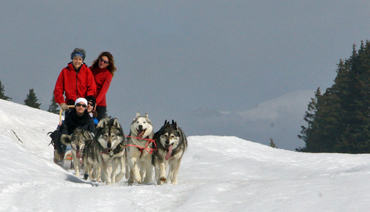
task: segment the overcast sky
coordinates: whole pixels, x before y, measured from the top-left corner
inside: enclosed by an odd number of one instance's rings
[[[87,53],[86,62],[89,66],[102,50],[111,52],[115,58],[117,70],[107,97],[109,114],[129,124],[137,111],[148,113],[158,130],[165,119],[176,119],[180,124],[188,112],[204,108],[220,111],[230,111],[234,112],[252,109],[259,104],[298,90],[309,90],[313,91],[320,87],[324,90],[333,84],[339,60],[348,58],[351,54],[353,44],[360,45],[361,41],[369,38],[370,30],[370,6],[368,1],[287,1],[249,1],[245,0],[221,1],[217,0],[209,1],[194,0],[180,1],[89,1],[85,3],[73,1],[14,1],[1,1],[0,14],[0,25],[1,35],[0,42],[1,56],[0,79],[5,88],[5,94],[12,97],[12,101],[23,104],[29,89],[33,88],[43,109],[47,109],[51,99],[56,80],[60,72],[70,61],[70,54],[75,47],[83,47]]]

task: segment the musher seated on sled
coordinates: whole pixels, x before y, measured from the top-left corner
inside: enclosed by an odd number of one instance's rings
[[[93,120],[87,111],[87,107],[88,101],[84,98],[78,98],[75,102],[75,108],[71,109],[59,129],[61,133],[59,137],[59,139],[53,139],[54,143],[54,149],[56,150],[54,153],[54,162],[61,161],[64,157],[65,152],[67,152],[72,147],[68,146],[67,147],[60,142],[60,137],[62,134],[66,134],[71,135],[76,128],[79,127],[83,129],[87,130],[93,133],[95,129],[95,124]]]

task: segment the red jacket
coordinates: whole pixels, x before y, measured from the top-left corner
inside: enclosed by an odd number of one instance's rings
[[[109,70],[105,68],[103,69],[98,68],[94,69],[91,67],[90,67],[94,76],[95,82],[97,87],[96,104],[98,106],[107,106],[106,101],[106,93],[107,93],[112,80],[112,75],[109,71]]]
[[[55,86],[54,93],[55,101],[59,104],[64,103],[68,103],[69,99],[74,101],[80,97],[85,97],[90,95],[95,96],[96,94],[96,86],[93,75],[90,69],[86,66],[87,65],[83,63],[78,74],[76,72],[71,61],[61,72],[58,78]],[[63,95],[63,94],[65,95],[65,100]]]

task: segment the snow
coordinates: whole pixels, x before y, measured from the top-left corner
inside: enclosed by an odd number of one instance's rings
[[[178,185],[166,184],[160,187],[154,184],[127,186],[127,179],[110,186],[100,183],[91,183],[75,177],[72,171],[65,171],[59,166],[53,163],[53,147],[48,145],[50,140],[46,133],[55,129],[59,119],[58,115],[0,99],[0,211],[158,211],[296,211],[367,211],[370,206],[370,186],[367,182],[370,178],[370,156],[366,154],[351,155],[347,154],[322,154],[302,153],[279,149],[231,136],[188,136],[189,147],[184,156],[179,173]],[[124,123],[132,120],[119,120]],[[129,129],[123,129],[127,135]],[[159,129],[160,125],[153,128]]]

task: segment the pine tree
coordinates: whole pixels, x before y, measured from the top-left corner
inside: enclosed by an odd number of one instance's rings
[[[60,110],[57,109],[59,105],[55,102],[55,99],[54,94],[52,95],[51,104],[50,103],[49,107],[48,111],[52,113],[59,114]]]
[[[7,96],[5,96],[4,91],[5,93],[4,84],[3,86],[0,80],[0,99],[7,100],[11,100],[11,98]]]
[[[365,45],[362,41],[360,48],[357,53],[354,51],[347,65],[349,68],[344,81],[343,85],[339,85],[338,93],[342,110],[341,126],[340,127],[341,134],[338,136],[335,148],[335,152],[360,153],[368,153],[370,150],[370,75],[370,43],[367,41]]]
[[[274,148],[278,148],[277,147],[273,141],[272,137],[271,139],[270,137],[270,147]]]
[[[301,126],[301,135],[298,135],[298,139],[299,138],[306,142],[306,147],[296,149],[296,151],[308,152],[313,151],[317,148],[317,139],[314,139],[315,131],[316,129],[317,131],[316,117],[316,113],[319,107],[319,103],[318,102],[321,95],[320,87],[316,90],[315,94],[315,98],[311,98],[311,102],[308,105],[308,109],[305,113],[304,119],[307,123],[309,127]]]
[[[302,126],[301,135],[297,136],[305,141],[307,147],[296,149],[297,151],[312,152],[329,152],[352,153],[364,153],[370,151],[370,57],[370,44],[367,40],[365,44],[362,42],[359,50],[357,52],[354,44],[351,57],[343,62],[342,59],[338,65],[337,75],[332,86],[322,95],[318,95],[316,90],[315,99],[311,99],[305,116],[305,120],[309,126],[306,127]]]
[[[36,94],[35,94],[33,89],[30,89],[29,92],[29,94],[27,94],[27,98],[24,100],[25,104],[25,105],[35,108],[40,109],[40,105],[42,104],[36,102],[39,100],[37,99]]]

